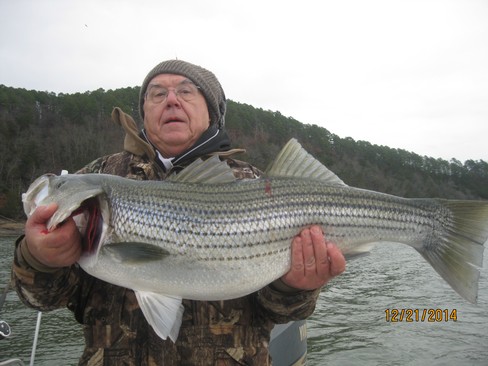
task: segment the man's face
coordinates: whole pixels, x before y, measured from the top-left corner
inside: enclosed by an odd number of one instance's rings
[[[196,141],[210,125],[210,118],[207,105],[204,97],[198,90],[194,84],[184,76],[171,74],[159,74],[150,81],[147,89],[143,107],[144,113],[144,126],[149,139],[166,158],[173,157],[183,152],[196,142]],[[180,91],[177,97],[175,90]],[[160,95],[166,95],[165,99]]]

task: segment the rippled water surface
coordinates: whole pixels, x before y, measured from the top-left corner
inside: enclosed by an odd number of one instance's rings
[[[484,267],[481,273],[478,304],[472,305],[460,298],[431,268],[414,250],[406,246],[391,244],[379,244],[370,255],[350,262],[346,272],[322,292],[315,312],[308,322],[308,365],[430,365],[488,365],[488,255],[485,256]],[[36,365],[76,365],[83,347],[81,328],[66,309],[43,314],[36,356]],[[10,292],[3,308],[0,312],[0,319],[8,322],[12,329],[12,336],[0,341],[0,362],[9,358],[21,358],[25,363],[29,364],[37,317],[37,312],[22,305],[14,293]],[[418,309],[421,315],[422,310],[439,309],[457,312],[457,321],[423,322],[387,322],[385,310]],[[14,238],[0,238],[0,289],[4,288],[9,276]]]
[[[480,279],[478,304],[473,305],[458,296],[434,271],[417,252],[407,246],[396,244],[379,244],[370,255],[348,263],[347,272],[322,292],[316,311],[308,322],[309,350],[309,365],[488,365],[488,261],[486,255]],[[457,321],[450,320],[437,322],[420,321],[406,322],[387,322],[385,310],[418,309],[420,315],[424,310],[441,309],[457,315]]]
[[[81,354],[84,344],[81,327],[75,321],[71,313],[66,310],[58,310],[47,313],[42,313],[41,324],[35,359],[35,365],[49,366],[54,365],[76,365]],[[0,362],[13,358],[21,359],[25,364],[29,365],[36,326],[38,312],[23,305],[14,291],[10,291],[3,307],[0,311],[0,320],[6,321],[11,327],[12,335],[6,339],[0,340]],[[13,255],[13,249],[15,238],[0,237],[0,288],[3,290],[10,277],[11,264]]]

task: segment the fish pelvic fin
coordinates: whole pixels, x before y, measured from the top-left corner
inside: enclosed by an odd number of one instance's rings
[[[476,303],[478,291],[478,282],[480,274],[479,268],[482,267],[483,259],[484,244],[488,238],[488,201],[436,200],[450,212],[450,218],[446,218],[444,224],[444,232],[434,239],[437,243],[427,243],[422,247],[416,249],[433,267],[440,276],[460,295],[471,303]]]
[[[288,177],[312,179],[320,180],[329,185],[336,186],[347,186],[341,179],[310,154],[300,145],[296,139],[291,139],[283,148],[274,160],[266,170],[265,174],[269,177]]]
[[[134,291],[139,305],[146,319],[158,336],[164,340],[168,337],[174,342],[176,342],[181,325],[184,308],[182,304],[182,298],[177,296],[172,296],[144,291]]]

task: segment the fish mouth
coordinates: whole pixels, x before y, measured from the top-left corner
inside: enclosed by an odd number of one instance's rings
[[[97,198],[90,198],[86,200],[70,215],[74,220],[82,236],[82,252],[89,254],[96,252],[100,244],[103,231],[103,226],[104,220],[101,211],[99,202]]]

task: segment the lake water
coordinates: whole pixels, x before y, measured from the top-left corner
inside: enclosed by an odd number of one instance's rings
[[[488,365],[488,253],[485,257],[480,280],[478,305],[470,304],[458,296],[412,248],[395,244],[379,244],[369,256],[357,259],[349,263],[346,273],[336,279],[322,292],[315,312],[308,322],[308,365],[372,365]],[[59,365],[76,365],[83,347],[81,328],[66,309],[49,313],[43,313],[36,356],[36,365],[46,366]],[[19,358],[29,364],[37,317],[37,312],[22,305],[14,292],[10,292],[3,308],[0,312],[0,319],[8,322],[12,329],[12,336],[0,341],[0,362],[10,358]],[[0,238],[0,289],[4,288],[9,278],[14,238]],[[419,321],[410,321],[386,322],[386,310],[414,309],[418,315]],[[436,315],[435,309],[441,309],[443,313],[437,312],[438,322],[421,321],[422,313]],[[457,321],[445,320],[444,311],[457,316]]]

